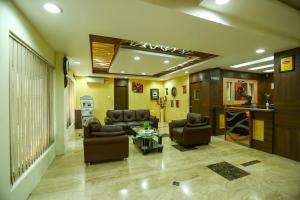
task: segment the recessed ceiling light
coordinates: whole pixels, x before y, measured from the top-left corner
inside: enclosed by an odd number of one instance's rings
[[[274,72],[274,69],[271,69],[263,71],[266,73],[270,73]]]
[[[170,61],[168,60],[164,60],[165,65],[166,64],[170,63]]]
[[[185,70],[185,74],[188,74],[190,72],[186,71]]]
[[[128,79],[128,77],[126,76],[123,78]]]
[[[52,3],[45,3],[47,4],[43,4],[45,5],[43,6],[45,10],[46,10],[51,13],[56,14],[63,12],[61,11],[63,10],[56,5]]]
[[[134,59],[135,60],[139,60],[142,59],[138,56],[135,56]]]
[[[261,59],[248,62],[244,63],[243,63],[236,65],[231,66],[231,68],[239,68],[255,64],[265,62],[274,60],[274,56],[269,56],[271,57],[268,57]]]
[[[145,75],[147,74],[144,72],[140,74]]]
[[[256,52],[258,54],[264,53],[266,51],[263,49],[257,49]]]
[[[265,65],[257,67],[250,68],[249,70],[258,70],[272,67],[275,65],[273,64],[268,64],[270,65]]]
[[[80,62],[78,61],[74,61],[75,64],[80,64]]]
[[[121,73],[125,73],[126,72],[122,70]]]
[[[219,5],[223,5],[228,3],[230,0],[215,0],[215,3]]]

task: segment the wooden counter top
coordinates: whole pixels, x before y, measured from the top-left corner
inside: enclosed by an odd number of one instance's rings
[[[258,112],[274,112],[274,109],[272,108],[273,109],[269,108],[270,109],[264,108],[255,107],[239,106],[228,106],[224,108],[226,109],[224,110],[236,110],[236,111],[240,110],[244,110]]]

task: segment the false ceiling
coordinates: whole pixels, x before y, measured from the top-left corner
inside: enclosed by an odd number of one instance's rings
[[[193,72],[210,68],[220,67],[226,69],[234,69],[230,66],[270,56],[275,52],[293,48],[300,46],[300,12],[293,8],[279,1],[261,0],[232,0],[226,5],[216,5],[213,0],[205,0],[201,1],[193,0],[128,0],[124,1],[114,0],[91,0],[87,1],[77,0],[68,1],[56,0],[51,1],[63,9],[62,13],[55,15],[46,12],[43,8],[44,1],[36,0],[27,1],[19,0],[14,0],[16,5],[33,24],[46,40],[56,51],[65,53],[70,59],[71,67],[77,75],[90,75],[109,76],[109,73],[93,74],[92,66],[90,39],[89,35],[93,35],[137,41],[141,41],[156,44],[212,54],[218,56],[176,71],[163,75],[156,79],[166,79],[184,74],[185,71]],[[108,45],[99,47],[99,55],[106,47],[112,54],[119,50],[120,58],[107,56],[106,62],[113,62],[109,72],[116,73],[123,71],[137,74],[141,73],[154,74],[159,70],[163,71],[167,69],[164,64],[158,65],[157,55],[153,55],[153,64],[135,66],[131,65],[132,56],[141,52],[127,52]],[[265,52],[261,54],[254,53],[257,48],[264,48]],[[249,71],[248,66],[233,70]],[[72,61],[80,61],[79,66]],[[126,76],[119,73],[119,76]],[[128,61],[125,60],[128,55]],[[155,66],[154,68],[148,66]]]

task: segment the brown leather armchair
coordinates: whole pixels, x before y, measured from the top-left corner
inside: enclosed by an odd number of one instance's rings
[[[169,125],[169,136],[171,140],[175,139],[177,142],[184,146],[194,146],[203,144],[207,144],[211,141],[212,129],[211,125],[209,125],[209,117],[207,116],[202,116],[201,114],[193,113],[188,113],[187,118],[188,119],[176,120],[172,120],[172,121]]]
[[[127,135],[121,126],[111,125],[102,126],[98,119],[92,117],[84,126],[84,137],[83,141],[84,147],[84,157],[85,163],[89,163],[103,161],[114,160],[128,158],[129,146],[129,140]]]

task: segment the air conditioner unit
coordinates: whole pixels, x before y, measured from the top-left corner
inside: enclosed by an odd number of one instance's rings
[[[105,82],[105,78],[97,77],[87,77],[86,80],[87,84],[104,84]]]

